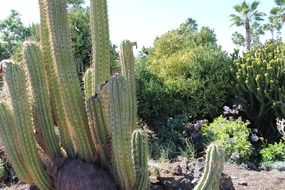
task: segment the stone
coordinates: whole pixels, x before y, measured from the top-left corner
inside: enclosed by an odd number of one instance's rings
[[[219,189],[222,190],[235,190],[234,185],[233,187],[233,183],[230,176],[226,174],[222,173],[219,183],[220,183],[219,185]]]
[[[238,185],[244,186],[248,186],[248,183],[245,181],[240,181],[242,182],[238,182]]]
[[[178,164],[176,164],[172,169],[171,173],[175,175],[182,175],[182,169],[180,165]]]

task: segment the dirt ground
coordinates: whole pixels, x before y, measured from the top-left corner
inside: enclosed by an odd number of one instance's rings
[[[285,190],[285,172],[283,171],[271,170],[273,171],[263,171],[265,170],[259,171],[249,170],[237,165],[226,163],[223,172],[231,176],[234,186],[236,190]]]

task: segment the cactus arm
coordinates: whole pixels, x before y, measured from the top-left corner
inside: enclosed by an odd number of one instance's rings
[[[224,157],[224,151],[221,146],[216,143],[213,143],[208,146],[207,151],[205,168],[203,174],[198,183],[194,189],[195,190],[214,190],[219,189],[219,180],[223,169]]]
[[[143,134],[142,130],[135,130],[132,135],[132,148],[135,166],[136,174],[136,182],[133,189],[140,190],[144,190],[149,189],[149,179],[148,164],[147,166],[148,160],[148,140],[147,135]]]
[[[120,188],[128,190],[133,188],[135,180],[135,174],[134,161],[130,155],[132,155],[131,140],[131,128],[128,117],[129,113],[129,108],[127,99],[128,91],[127,87],[126,82],[123,78],[119,76],[114,76],[107,84],[107,88],[106,88],[109,100],[109,113],[112,132],[112,147],[114,159],[114,169],[113,174],[118,175]]]
[[[95,95],[94,84],[93,86],[94,82],[94,69],[90,68],[88,68],[84,75],[83,79],[84,83],[84,87],[85,97],[86,100],[94,95]]]
[[[44,1],[43,0],[39,0],[40,13],[40,17],[41,23],[40,27],[41,33],[40,31],[41,37],[41,46],[43,54],[43,59],[48,79],[48,85],[51,102],[52,110],[55,120],[56,123],[59,129],[60,135],[60,139],[62,147],[64,148],[66,152],[69,157],[74,158],[74,151],[73,147],[72,140],[68,131],[67,118],[64,111],[63,107],[63,103],[59,92],[59,82],[58,84],[55,68],[53,64],[52,54],[51,49],[51,45],[49,41],[49,33],[47,23],[47,16],[45,8]]]
[[[24,47],[23,59],[28,72],[28,76],[31,83],[32,88],[33,102],[33,115],[35,122],[38,126],[37,126],[42,133],[44,138],[45,146],[47,149],[48,155],[53,158],[60,156],[60,151],[58,139],[55,133],[54,122],[52,116],[51,108],[49,102],[48,91],[47,86],[47,82],[42,61],[42,57],[41,52],[38,46],[34,43],[25,42]]]
[[[126,78],[129,90],[129,95],[128,93],[130,105],[130,122],[133,129],[134,130],[138,128],[137,125],[137,107],[136,88],[135,75],[134,62],[133,47],[133,43],[127,40],[126,40],[121,43],[120,50],[121,51],[120,56],[120,60],[122,71],[122,75]]]
[[[3,144],[5,147],[5,151],[8,156],[8,158],[16,172],[17,176],[25,182],[28,183],[32,183],[32,179],[25,165],[23,164],[24,162],[23,156],[21,150],[19,146],[19,140],[17,134],[18,134],[16,128],[11,111],[9,109],[7,104],[1,103],[0,106],[0,128],[1,132],[0,134],[2,141],[3,139]]]
[[[104,114],[104,107],[102,104],[102,100],[99,94],[95,96],[88,99],[86,103],[87,110],[89,121],[90,130],[92,134],[93,141],[95,142],[97,151],[99,156],[100,162],[103,168],[108,169],[109,169],[111,156],[111,144],[110,140],[111,136],[111,132],[108,130],[107,125],[108,125],[106,120],[107,118]]]
[[[108,23],[107,4],[107,0],[90,0],[90,26],[91,30],[92,48],[92,56],[93,54],[92,66],[94,70],[94,86],[96,93],[99,91],[101,85],[107,81],[110,76],[110,68],[111,56],[110,49],[109,30]]]
[[[80,158],[87,161],[95,161],[96,159],[95,155],[93,150],[95,150],[89,130],[88,126],[87,115],[85,109],[83,95],[80,86],[79,78],[78,77],[72,51],[70,33],[69,34],[66,5],[66,0],[44,0],[45,10],[47,11],[48,19],[49,38],[51,43],[52,51],[53,62],[56,72],[58,79],[58,81],[61,85],[60,92],[60,96],[63,102],[64,108],[64,112],[67,117],[68,123],[68,128],[73,142],[74,148],[79,157]]]
[[[18,65],[9,65],[6,71],[5,76],[5,80],[8,86],[10,96],[13,110],[13,115],[15,119],[15,124],[19,133],[20,144],[25,164],[32,178],[35,183],[39,188],[48,190],[53,189],[47,175],[45,174],[44,169],[41,163],[39,155],[37,151],[36,142],[33,131],[33,123],[31,117],[31,111],[27,101],[25,78],[23,73],[20,69]]]

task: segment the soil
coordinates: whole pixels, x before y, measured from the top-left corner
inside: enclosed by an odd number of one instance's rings
[[[270,171],[260,170],[262,171],[249,170],[245,168],[238,165],[227,163],[226,163],[224,167],[224,169],[223,173],[227,174],[232,177],[231,178],[235,188],[235,190],[285,190],[285,172],[283,171],[274,170]]]

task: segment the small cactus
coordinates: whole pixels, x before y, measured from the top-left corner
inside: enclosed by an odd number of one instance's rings
[[[222,147],[216,143],[213,143],[208,146],[207,151],[206,159],[206,163],[204,167],[204,171],[202,176],[197,185],[196,185],[194,190],[218,190],[219,188],[219,183],[220,177],[222,173],[224,161],[224,151]]]

